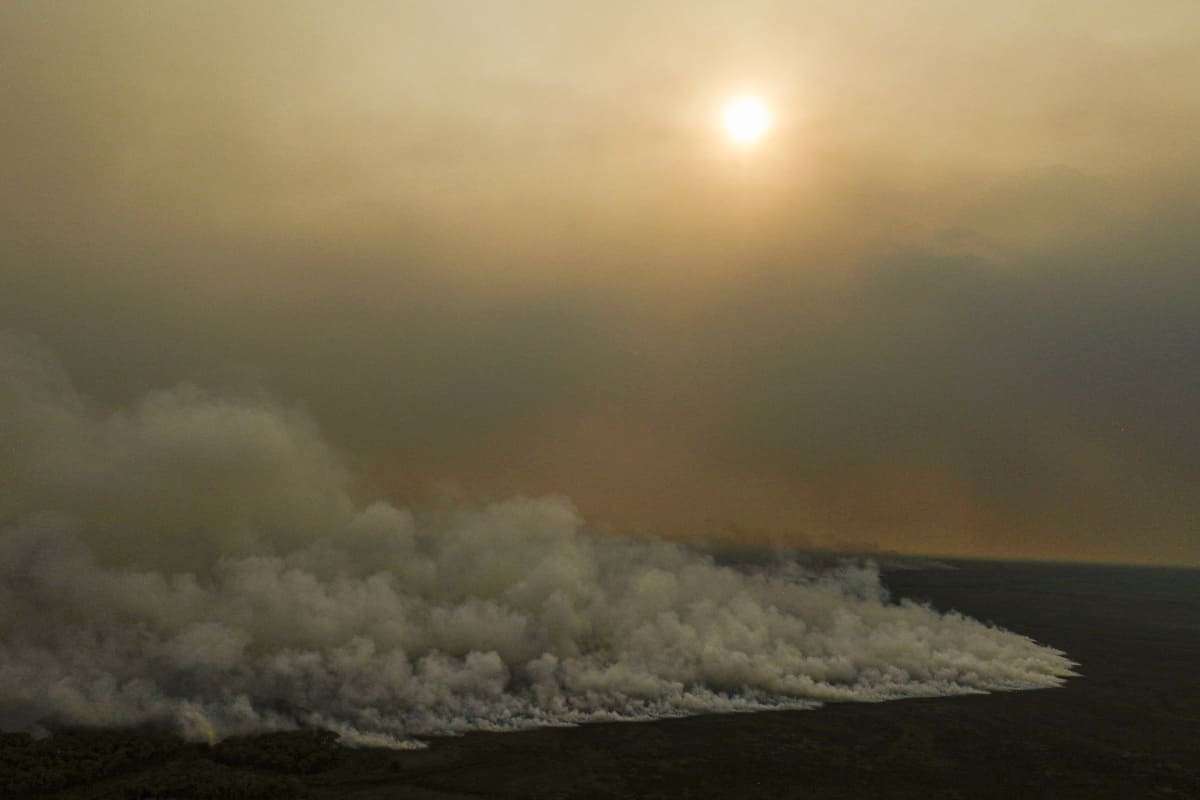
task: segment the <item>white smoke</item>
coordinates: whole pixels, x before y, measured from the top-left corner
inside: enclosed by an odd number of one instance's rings
[[[30,340],[0,335],[0,727],[33,730],[57,724],[112,725],[167,723],[194,739],[312,724],[338,731],[348,743],[411,745],[416,735],[772,708],[804,708],[826,700],[858,701],[1057,686],[1072,672],[1064,655],[1027,638],[907,602],[889,603],[873,567],[848,566],[818,574],[794,564],[748,570],[723,566],[683,546],[589,534],[569,501],[524,498],[418,516],[385,503],[355,506],[345,472],[305,418],[262,399],[224,398],[186,387],[149,394],[131,410],[104,416],[89,408],[50,356]]]

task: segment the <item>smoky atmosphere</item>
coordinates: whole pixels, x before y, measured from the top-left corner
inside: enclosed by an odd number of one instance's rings
[[[945,4],[714,3],[361,3],[348,10],[312,3],[10,3],[3,8],[0,220],[3,326],[50,347],[91,402],[113,411],[152,391],[190,381],[224,391],[266,391],[307,414],[355,468],[368,494],[424,503],[452,486],[473,496],[567,495],[591,523],[638,534],[971,556],[1197,564],[1200,283],[1196,275],[1200,103],[1194,90],[1200,17],[1193,3],[1154,4],[1028,3],[971,9]],[[756,143],[732,142],[721,121],[727,102],[759,97],[770,126]]]
[[[626,797],[1152,797],[1200,794],[1194,760],[1200,528],[1200,4],[1178,0],[982,4],[813,0],[194,2],[48,0],[0,3],[0,796],[19,798]]]

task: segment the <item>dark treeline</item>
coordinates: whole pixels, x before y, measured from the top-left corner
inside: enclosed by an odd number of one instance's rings
[[[152,800],[159,798],[206,800],[269,800],[276,798],[302,798],[308,792],[292,775],[310,774],[335,766],[339,751],[334,734],[323,731],[298,731],[226,740],[214,746],[189,744],[168,733],[150,730],[128,731],[70,731],[39,740],[25,733],[0,733],[0,798],[110,798],[114,800]]]

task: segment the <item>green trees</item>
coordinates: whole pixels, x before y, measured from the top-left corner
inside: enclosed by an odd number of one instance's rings
[[[40,740],[23,733],[0,733],[0,797],[9,799],[59,797],[81,800],[88,798],[119,800],[280,800],[305,797],[307,791],[295,776],[322,771],[336,765],[339,752],[335,734],[325,731],[295,731],[229,739],[214,746],[187,744],[171,734],[149,730],[130,731],[80,731],[64,733]]]
[[[164,733],[152,731],[91,731],[66,733],[38,741],[27,734],[8,733],[0,735],[0,796],[17,797],[51,793],[66,787],[96,780],[161,763],[179,752],[186,745],[177,738]]]
[[[224,740],[213,747],[210,758],[224,764],[258,768],[291,774],[308,774],[330,768],[336,761],[339,750],[335,733],[322,730],[308,730],[271,733],[252,737],[237,737]]]

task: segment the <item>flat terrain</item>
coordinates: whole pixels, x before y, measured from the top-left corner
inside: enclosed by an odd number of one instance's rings
[[[433,740],[428,751],[345,751],[320,734],[296,734],[228,742],[215,749],[183,744],[167,736],[141,733],[74,734],[37,743],[12,735],[0,742],[0,795],[71,798],[232,797],[395,798],[774,798],[1200,798],[1200,570],[962,562],[953,570],[889,571],[885,580],[897,596],[929,601],[939,609],[955,609],[1063,649],[1080,664],[1082,676],[1055,690],[869,704],[834,704],[815,711],[696,717],[648,723],[623,723]],[[22,766],[49,763],[54,771],[41,782],[19,784]]]

